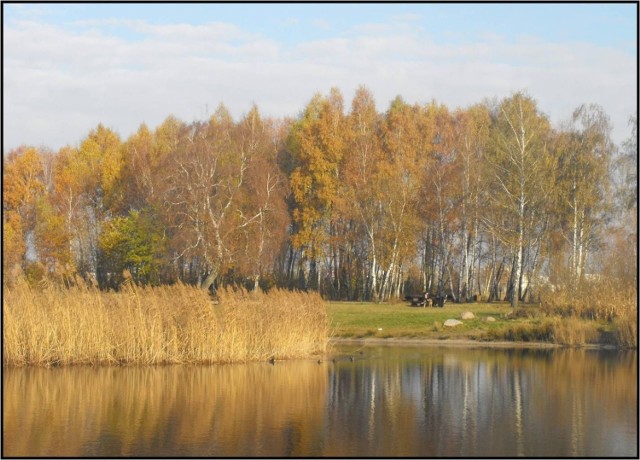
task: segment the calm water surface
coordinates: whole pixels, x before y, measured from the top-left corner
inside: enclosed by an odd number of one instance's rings
[[[335,350],[336,363],[308,361],[209,366],[173,366],[146,368],[75,367],[54,369],[5,369],[3,373],[4,397],[3,452],[4,456],[173,456],[462,456],[471,457],[492,456],[602,457],[638,455],[637,353],[581,350],[520,350],[371,346],[362,348],[341,346]]]

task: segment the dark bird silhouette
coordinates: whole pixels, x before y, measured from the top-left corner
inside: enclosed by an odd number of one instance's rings
[[[269,363],[273,365],[275,364],[275,359],[274,357],[270,357],[268,360]]]

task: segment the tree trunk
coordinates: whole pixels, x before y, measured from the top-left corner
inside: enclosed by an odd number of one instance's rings
[[[466,230],[466,220],[463,216],[462,233],[462,265],[458,283],[458,290],[457,288],[458,298],[462,301],[466,301],[467,297],[469,272],[469,236]],[[464,212],[464,206],[463,208],[463,214]]]
[[[200,283],[200,288],[206,290],[207,290],[211,289],[218,276],[218,269],[213,267]]]
[[[511,305],[513,309],[517,308],[520,294],[520,280],[522,269],[523,248],[524,242],[524,210],[525,204],[524,185],[521,178],[521,191],[519,201],[518,230],[518,237],[515,258],[515,272],[513,278],[515,285],[515,290],[511,298]]]

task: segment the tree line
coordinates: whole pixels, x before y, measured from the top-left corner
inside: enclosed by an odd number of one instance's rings
[[[208,120],[186,123],[170,115],[154,130],[144,124],[126,140],[101,123],[76,146],[67,146],[56,152],[24,145],[3,155],[3,274],[10,277],[21,271],[35,281],[44,277],[70,283],[81,277],[104,288],[116,288],[129,276],[137,283],[159,285],[180,281],[211,289],[232,283],[268,289],[273,286],[316,290],[331,299],[382,301],[422,290],[459,299],[509,300],[514,305],[534,298],[542,284],[574,289],[596,274],[637,282],[637,118],[632,117],[630,138],[618,147],[611,140],[609,118],[599,105],[579,106],[562,126],[554,129],[533,98],[523,93],[454,110],[438,103],[408,104],[398,95],[383,114],[378,112],[371,92],[361,85],[347,110],[341,92],[334,88],[326,95],[316,94],[296,118],[265,118],[255,106],[237,122],[222,104]]]

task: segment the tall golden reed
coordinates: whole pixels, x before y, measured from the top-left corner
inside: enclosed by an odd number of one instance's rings
[[[595,340],[596,331],[590,330],[594,328],[594,323],[588,324],[578,319],[597,321],[610,324],[613,331],[613,340],[616,346],[623,348],[637,348],[638,322],[637,285],[616,280],[605,278],[601,281],[584,282],[577,291],[573,292],[569,288],[553,292],[545,290],[542,294],[542,312],[549,317],[557,317],[554,326],[555,339],[556,343],[573,344],[588,343]]]
[[[126,286],[119,292],[103,292],[86,286],[68,288],[52,285],[32,289],[23,279],[4,289],[3,300],[3,365],[138,364],[247,362],[253,360],[299,358],[326,352],[328,336],[328,323],[325,305],[319,294],[273,290],[268,293],[226,290],[220,292],[216,305],[204,290],[181,284],[157,287]]]

